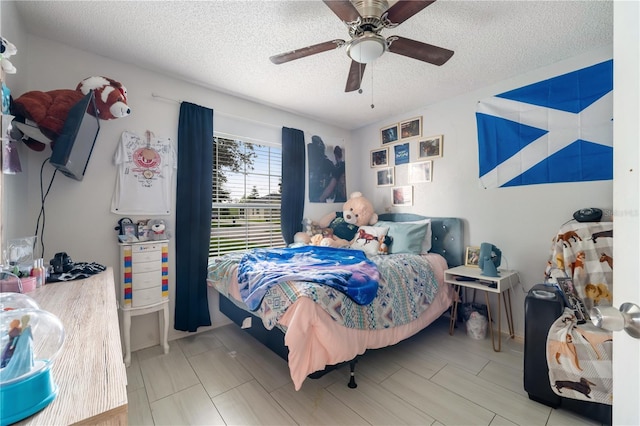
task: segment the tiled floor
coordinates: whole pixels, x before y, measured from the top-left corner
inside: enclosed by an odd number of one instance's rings
[[[363,424],[388,425],[410,424],[419,425],[574,425],[596,424],[565,410],[554,410],[530,400],[522,386],[523,347],[515,341],[503,338],[503,352],[494,353],[489,340],[475,340],[468,337],[463,328],[458,328],[453,336],[448,335],[448,319],[441,318],[429,327],[410,339],[392,347],[366,353],[357,364],[356,373],[358,388],[348,389],[349,368],[345,367],[334,371],[317,380],[307,379],[299,392],[294,390],[285,361],[275,355],[235,325],[231,325],[171,342],[171,351],[165,355],[159,346],[135,352],[128,373],[129,423],[133,425],[246,425],[250,424],[349,425]]]

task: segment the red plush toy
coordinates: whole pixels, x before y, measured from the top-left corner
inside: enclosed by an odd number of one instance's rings
[[[36,91],[27,92],[13,101],[11,108],[12,115],[16,117],[12,123],[24,134],[23,139],[28,146],[37,151],[42,151],[48,142],[53,144],[62,131],[70,109],[86,95],[90,90],[94,90],[97,112],[89,111],[94,115],[103,120],[109,120],[129,115],[131,111],[127,104],[127,90],[121,83],[109,78],[98,76],[94,76],[85,79],[78,84],[76,90],[66,89],[53,90],[48,92]]]

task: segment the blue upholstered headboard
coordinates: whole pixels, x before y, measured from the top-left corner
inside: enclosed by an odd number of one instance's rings
[[[464,244],[464,231],[462,219],[457,218],[439,217],[431,217],[423,216],[411,213],[384,213],[379,215],[378,220],[401,222],[415,221],[425,219],[431,219],[432,241],[432,247],[430,251],[441,255],[445,258],[450,268],[464,264],[465,249]]]

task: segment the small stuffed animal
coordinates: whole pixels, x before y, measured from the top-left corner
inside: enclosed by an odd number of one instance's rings
[[[323,237],[316,245],[336,247],[349,247],[356,235],[360,226],[373,225],[378,221],[378,216],[374,211],[372,203],[359,192],[353,192],[350,197],[343,205],[342,211],[330,213],[321,219],[318,224],[321,228],[325,229]]]
[[[164,219],[150,219],[147,224],[149,230],[148,235],[149,240],[162,240],[170,238],[168,232]]]
[[[16,127],[29,135],[24,139],[28,146],[37,151],[43,151],[46,143],[51,142],[52,147],[57,137],[61,134],[70,109],[86,95],[90,90],[94,91],[97,111],[89,111],[95,116],[103,120],[109,120],[129,115],[131,111],[127,104],[127,92],[125,87],[120,83],[109,78],[92,76],[85,79],[78,84],[75,90],[67,89],[59,89],[46,92],[38,91],[27,92],[14,100],[11,106],[12,114],[16,117],[13,121]],[[33,122],[47,140],[35,139],[33,132],[28,132],[25,126],[28,121]]]
[[[15,74],[17,70],[14,65],[7,59],[17,53],[17,48],[5,38],[0,36],[0,64],[2,72],[9,74]]]
[[[322,233],[322,229],[316,222],[309,219],[304,219],[303,222],[303,226],[304,232],[305,232],[311,237],[315,235],[320,234]]]
[[[322,233],[322,230],[316,222],[308,218],[304,218],[302,222],[303,230],[302,232],[298,232],[294,237],[294,242],[304,244],[310,244],[311,238]]]

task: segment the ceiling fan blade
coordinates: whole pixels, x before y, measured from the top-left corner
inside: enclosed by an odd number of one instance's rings
[[[388,46],[388,50],[391,52],[440,66],[449,60],[453,56],[454,52],[450,50],[398,36],[392,36],[387,38]]]
[[[270,61],[275,64],[280,64],[312,55],[342,47],[346,42],[343,40],[338,39],[294,50],[269,57]]]
[[[324,2],[333,12],[336,15],[344,22],[348,23],[357,21],[361,16],[360,14],[353,4],[348,0],[323,0]]]
[[[387,10],[387,17],[390,22],[394,24],[400,24],[433,3],[436,0],[399,0]]]
[[[352,61],[348,76],[346,85],[345,92],[350,92],[358,90],[360,87],[366,64],[355,62],[357,61]]]

